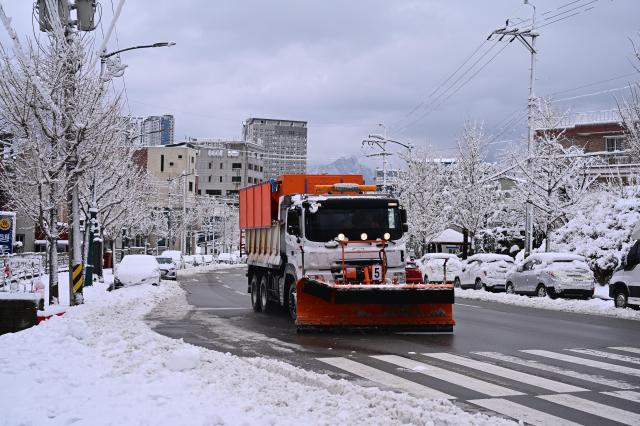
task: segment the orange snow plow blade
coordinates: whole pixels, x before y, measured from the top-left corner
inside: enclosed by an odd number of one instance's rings
[[[296,324],[298,331],[319,331],[335,329],[366,329],[392,331],[452,332],[455,324],[452,313],[454,298],[453,284],[443,284],[331,284],[302,277],[296,284],[297,312]]]

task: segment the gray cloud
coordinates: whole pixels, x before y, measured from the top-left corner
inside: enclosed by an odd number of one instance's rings
[[[528,55],[523,47],[514,42],[448,102],[400,133],[398,123],[469,55],[507,17],[529,18],[531,10],[519,0],[473,1],[293,1],[226,0],[222,1],[127,1],[117,26],[119,47],[169,40],[178,42],[174,48],[141,50],[123,54],[123,60],[128,66],[125,77],[132,115],[173,113],[176,117],[177,136],[239,137],[242,120],[253,115],[309,120],[310,161],[321,162],[346,154],[361,153],[360,140],[383,122],[391,128],[393,135],[418,144],[430,143],[444,150],[453,146],[465,119],[485,120],[489,130],[498,133],[498,124],[526,105],[528,82]],[[631,72],[629,36],[638,38],[640,3],[634,0],[599,0],[594,9],[540,30],[537,93],[546,94]],[[31,3],[14,1],[4,5],[21,34],[31,34]],[[612,93],[563,103],[559,106],[580,111],[611,108],[614,104]],[[575,95],[622,86],[636,76],[565,94]],[[567,4],[568,0],[536,1],[540,18],[543,12]],[[523,132],[523,122],[504,133],[501,139],[518,139]],[[111,18],[111,1],[102,0],[104,30]],[[109,50],[116,49],[115,38],[109,44]],[[8,42],[3,30],[0,41]],[[122,80],[114,84],[121,90]]]

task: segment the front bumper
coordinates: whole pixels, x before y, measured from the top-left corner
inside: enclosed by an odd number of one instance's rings
[[[166,279],[173,280],[177,279],[177,274],[176,270],[161,270],[161,279]]]
[[[482,281],[485,286],[495,288],[505,288],[506,284],[506,276],[504,277],[485,277]]]

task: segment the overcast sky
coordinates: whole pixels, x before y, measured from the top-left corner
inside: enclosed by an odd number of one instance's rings
[[[377,123],[385,123],[390,137],[417,145],[428,144],[451,156],[465,119],[484,120],[488,132],[499,136],[495,149],[523,139],[525,120],[522,116],[528,97],[529,53],[518,41],[507,45],[482,42],[508,18],[530,19],[533,10],[521,0],[438,0],[352,0],[346,1],[324,0],[217,0],[213,1],[127,0],[116,27],[118,35],[110,40],[108,50],[163,41],[176,41],[176,47],[140,50],[123,53],[122,59],[128,66],[124,76],[129,103],[125,110],[136,116],[172,114],[176,117],[176,140],[189,136],[200,137],[240,138],[242,120],[252,116],[309,121],[309,163],[324,163],[344,155],[362,155],[361,139],[369,133],[384,131]],[[623,90],[588,96],[583,95],[620,88],[640,78],[631,65],[632,39],[640,44],[640,0],[539,0],[535,2],[539,25],[575,13],[579,15],[539,28],[536,92],[539,96],[560,92],[555,99],[582,97],[557,103],[558,108],[587,111],[615,108],[615,96],[628,94]],[[452,97],[428,98],[480,45],[478,52],[466,65],[471,66],[485,51],[492,49],[454,88],[463,83],[496,54],[495,58]],[[0,0],[19,34],[32,38],[32,1]],[[96,32],[98,39],[110,24],[116,1],[100,0],[103,18]],[[116,89],[123,89],[123,78],[114,81]],[[500,128],[512,118],[516,119],[513,127]],[[7,43],[7,33],[1,29],[0,42]]]

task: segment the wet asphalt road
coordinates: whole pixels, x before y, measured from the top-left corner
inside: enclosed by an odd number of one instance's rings
[[[268,313],[254,313],[251,309],[247,291],[246,266],[179,277],[179,283],[187,292],[187,300],[178,300],[167,306],[160,306],[148,316],[149,323],[159,333],[207,348],[246,357],[265,357],[279,359],[300,367],[358,381],[365,385],[378,385],[375,373],[357,374],[347,368],[328,364],[318,358],[349,359],[455,396],[457,402],[467,410],[494,411],[477,407],[473,401],[484,401],[483,388],[462,385],[447,377],[430,377],[390,365],[371,357],[379,355],[394,355],[418,361],[469,377],[515,390],[525,395],[498,398],[522,404],[547,416],[555,416],[582,424],[640,424],[640,392],[636,395],[632,389],[640,387],[640,353],[623,352],[612,347],[640,347],[640,324],[636,321],[518,307],[496,303],[458,299],[454,309],[455,328],[453,334],[417,334],[397,333],[355,334],[297,334],[286,312],[277,308]],[[486,368],[453,364],[447,360],[425,358],[422,353],[446,353],[498,365],[531,375],[524,379],[509,373],[500,377],[487,373]],[[554,387],[540,389],[533,376],[570,384],[582,389],[579,396],[589,402],[583,407],[573,399],[549,402],[539,395],[558,394]],[[503,357],[516,357],[518,362],[492,359],[477,352],[499,353]],[[544,357],[531,355],[522,350],[548,351]],[[621,390],[633,393],[611,396],[603,393]],[[557,359],[565,356],[577,356],[588,361]],[[576,353],[581,348],[601,353]],[[494,409],[504,414],[509,404]],[[603,408],[598,403],[612,410],[603,418]],[[568,376],[562,370],[569,370],[576,373]],[[546,424],[557,417],[543,418]],[[617,366],[605,368],[610,362]],[[571,399],[579,394],[569,393]]]

